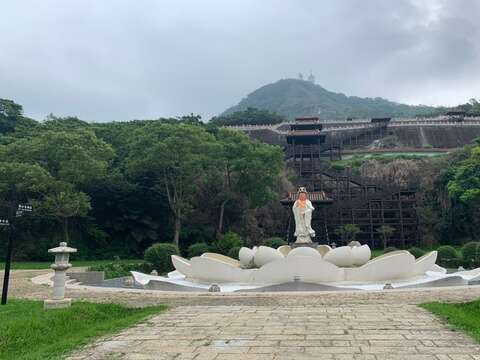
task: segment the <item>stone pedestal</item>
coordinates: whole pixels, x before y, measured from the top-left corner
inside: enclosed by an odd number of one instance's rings
[[[78,250],[67,246],[67,243],[61,242],[59,247],[47,250],[51,253],[55,254],[55,263],[50,266],[55,271],[53,279],[53,290],[52,299],[44,300],[44,309],[52,309],[65,308],[71,306],[71,299],[64,299],[65,291],[66,272],[72,265],[68,261],[71,253],[74,253]]]

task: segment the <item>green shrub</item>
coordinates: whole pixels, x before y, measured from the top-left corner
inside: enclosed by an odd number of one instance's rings
[[[470,268],[475,268],[480,266],[480,242],[469,242],[463,246],[461,252],[462,252],[463,262],[464,266]]]
[[[188,254],[189,258],[191,258],[197,256],[201,256],[202,254],[210,251],[210,246],[207,244],[203,242],[199,242],[191,245],[188,247]]]
[[[216,242],[216,247],[218,252],[225,255],[228,255],[229,251],[233,248],[242,246],[242,241],[241,237],[237,234],[233,232],[227,232],[219,237]]]
[[[171,260],[171,255],[179,255],[179,251],[177,246],[171,243],[156,243],[151,246],[145,251],[144,258],[148,263],[152,264],[153,269],[157,270],[158,274],[162,274],[173,270],[173,266]]]
[[[152,269],[150,264],[145,262],[131,263],[113,262],[111,263],[101,264],[92,266],[88,268],[88,271],[103,271],[105,274],[105,279],[108,279],[121,277],[130,276],[130,271],[136,271],[144,273],[150,273]]]
[[[417,247],[413,247],[408,250],[415,258],[419,258],[423,256],[426,252],[423,250]]]
[[[443,267],[454,268],[458,266],[459,264],[459,257],[457,252],[455,248],[451,246],[446,245],[444,246],[440,246],[437,250],[438,254],[437,259],[437,264]]]
[[[228,256],[234,259],[237,259],[238,261],[239,250],[240,252],[240,247],[233,247],[233,249],[232,247],[228,253]]]
[[[389,246],[391,247],[386,247],[383,252],[385,254],[390,252],[397,251],[397,248],[393,247]]]
[[[265,247],[266,246],[276,249],[281,246],[286,245],[287,245],[287,242],[282,239],[278,237],[267,238],[263,243]]]

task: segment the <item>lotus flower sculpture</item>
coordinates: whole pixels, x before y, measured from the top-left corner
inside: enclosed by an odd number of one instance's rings
[[[270,289],[299,280],[303,283],[310,283],[317,288],[378,290],[383,289],[387,282],[390,288],[417,286],[454,286],[480,283],[480,268],[468,271],[461,271],[448,275],[445,269],[435,264],[438,252],[433,251],[417,259],[407,251],[397,250],[372,259],[369,246],[354,242],[346,246],[331,249],[328,245],[321,245],[316,248],[282,246],[277,249],[264,246],[250,248],[242,247],[239,252],[239,260],[215,253],[205,253],[189,260],[175,255],[171,257],[175,270],[166,277],[149,275],[131,271],[136,283],[145,286],[152,282],[159,282],[170,288],[189,291],[196,289],[207,291],[212,283],[220,284],[221,291],[239,291],[251,289]]]
[[[319,283],[360,282],[373,282],[397,280],[402,280],[424,275],[429,271],[445,273],[445,269],[436,265],[437,252],[433,251],[418,259],[407,251],[400,250],[388,253],[371,260],[371,252],[368,245],[344,246],[332,249],[327,245],[321,245],[317,248],[281,246],[277,249],[264,246],[252,249],[244,247],[239,250],[239,261],[216,253],[206,253],[188,260],[173,254],[172,261],[175,269],[187,279],[199,282],[222,282],[248,284],[272,284],[289,282],[300,278],[303,282]]]

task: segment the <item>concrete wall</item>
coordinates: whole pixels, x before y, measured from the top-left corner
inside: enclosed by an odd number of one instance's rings
[[[402,144],[408,147],[422,147],[426,145],[431,145],[437,148],[452,148],[461,147],[471,142],[476,138],[480,137],[480,126],[403,126],[395,127],[388,127],[387,132],[397,136]]]
[[[345,138],[345,146],[351,148],[355,148],[355,136],[359,136],[358,146],[364,146],[375,138],[379,138],[383,135],[396,135],[404,147],[414,147],[421,148],[427,145],[430,145],[436,148],[458,148],[470,143],[476,138],[480,137],[480,126],[462,126],[458,125],[454,126],[442,125],[437,126],[427,125],[423,126],[419,125],[407,125],[402,126],[388,126],[385,132],[379,128],[373,136],[365,134],[366,129],[351,129],[328,131],[326,141],[336,143]],[[280,133],[272,129],[258,129],[256,130],[247,130],[246,133],[253,138],[271,144],[282,146],[286,146],[286,141],[285,134]],[[352,139],[352,145],[348,139]]]

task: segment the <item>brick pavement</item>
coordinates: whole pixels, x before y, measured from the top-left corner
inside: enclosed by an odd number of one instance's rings
[[[345,359],[383,360],[392,359],[435,360],[480,360],[480,345],[463,333],[451,330],[426,311],[414,305],[402,304],[358,304],[354,306],[323,306],[319,307],[297,306],[179,306],[153,318],[146,322],[115,335],[101,340],[73,354],[68,360],[118,359],[201,360],[230,360]]]
[[[389,359],[448,360],[480,360],[480,345],[461,332],[453,331],[429,313],[416,305],[423,302],[434,300],[452,302],[466,301],[480,298],[480,285],[460,288],[440,288],[416,290],[371,292],[312,293],[216,294],[166,293],[151,291],[139,292],[81,289],[67,289],[67,296],[91,301],[114,302],[137,306],[162,303],[170,304],[170,310],[134,327],[102,339],[72,354],[69,360],[117,359],[202,360],[267,359],[271,360],[304,359],[346,359],[383,360]],[[12,296],[43,299],[52,291],[47,285],[33,285],[29,279],[46,271],[15,271],[12,280]]]

